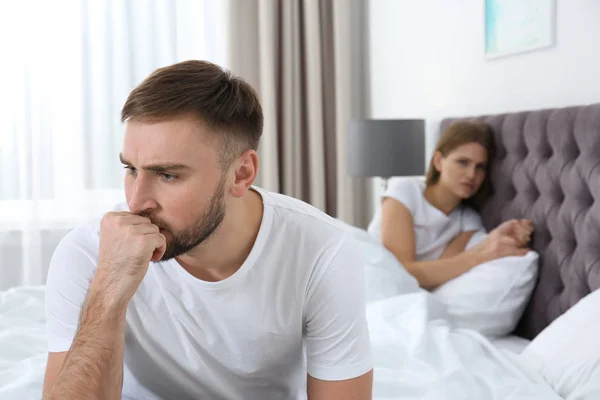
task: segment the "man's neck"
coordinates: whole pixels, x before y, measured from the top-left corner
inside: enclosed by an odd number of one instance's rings
[[[251,252],[260,228],[263,212],[263,202],[260,194],[251,188],[244,197],[229,205],[225,218],[213,235],[203,243],[191,251],[177,258],[178,263],[189,273],[199,280],[215,282],[225,279],[234,274],[241,266]]]

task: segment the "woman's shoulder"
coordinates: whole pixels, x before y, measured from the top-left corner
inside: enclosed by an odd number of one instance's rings
[[[462,204],[458,207],[460,207],[460,216],[462,231],[476,231],[484,229],[482,218],[480,212],[475,209],[469,205]]]
[[[411,194],[417,194],[422,193],[425,187],[425,183],[423,178],[419,177],[395,177],[389,179],[386,192],[389,191],[391,192],[394,191],[411,192]]]
[[[396,177],[388,180],[387,188],[382,197],[391,197],[401,202],[412,211],[422,200],[424,185],[424,181],[418,177]]]

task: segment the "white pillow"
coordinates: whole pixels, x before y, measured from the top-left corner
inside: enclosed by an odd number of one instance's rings
[[[481,264],[460,276],[434,289],[432,293],[443,303],[447,306],[452,326],[456,328],[472,329],[490,338],[508,335],[514,330],[528,302],[535,285],[538,269],[538,254],[530,250],[525,256],[515,257],[506,257]],[[487,236],[485,232],[476,232],[467,245],[467,249],[482,241]]]
[[[364,260],[365,272],[365,280],[366,302],[369,303],[376,301],[382,300],[402,294],[406,294],[418,292],[422,290],[419,286],[418,282],[402,265],[391,252],[365,230],[350,225],[338,220],[339,222],[357,241],[361,247]]]
[[[365,257],[365,279],[366,299],[367,303],[387,299],[399,295],[414,293],[424,290],[419,285],[417,280],[407,271],[391,252],[382,245],[375,242],[370,242],[364,241],[360,243]]]
[[[582,299],[578,303],[552,323],[533,340],[521,353],[520,358],[540,373],[559,395],[568,400],[595,400],[600,399],[600,325],[600,290],[596,290]]]

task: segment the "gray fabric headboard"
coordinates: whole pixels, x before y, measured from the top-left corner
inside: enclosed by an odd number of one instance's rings
[[[540,274],[535,290],[515,334],[531,339],[588,293],[600,287],[600,103],[588,106],[553,109],[486,116],[453,118],[443,120],[441,124],[442,132],[455,119],[476,119],[489,124],[494,131],[498,155],[491,165],[491,179],[495,192],[482,210],[484,224],[488,230],[511,218],[528,218],[534,221],[535,229],[531,247],[540,254]]]

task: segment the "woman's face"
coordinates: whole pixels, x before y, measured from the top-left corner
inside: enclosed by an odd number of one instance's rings
[[[456,196],[464,200],[473,196],[479,189],[485,178],[488,160],[488,156],[485,147],[478,143],[467,143],[459,146],[453,150],[445,157],[439,152],[434,153],[434,166],[440,173],[439,183],[441,184]]]

